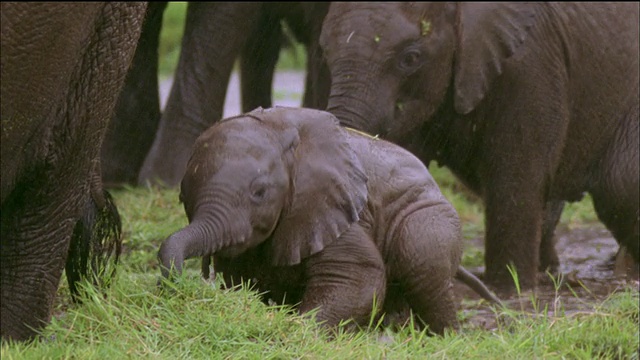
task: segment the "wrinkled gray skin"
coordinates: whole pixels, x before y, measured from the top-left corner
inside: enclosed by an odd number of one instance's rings
[[[56,293],[65,263],[72,293],[79,276],[92,276],[87,270],[92,266],[102,264],[114,249],[119,251],[120,225],[117,209],[101,186],[99,152],[104,133],[135,49],[146,7],[145,3],[1,3],[1,158],[0,295],[0,333],[2,340],[25,340],[33,338],[49,322]]]
[[[596,213],[621,245],[627,247],[637,263],[639,242],[638,113],[638,3],[396,3],[333,3],[325,19],[320,41],[332,75],[332,86],[327,110],[337,116],[342,124],[379,135],[408,149],[427,164],[432,160],[447,167],[484,201],[486,221],[485,245],[486,281],[505,290],[513,289],[513,280],[506,266],[513,263],[523,289],[536,286],[537,270],[557,266],[558,260],[553,244],[552,233],[565,201],[578,201],[586,191],[593,197]]]
[[[150,59],[157,61],[157,44],[163,4],[153,2],[150,6],[158,16],[152,15],[141,43],[154,45],[139,48],[145,53],[138,54],[119,104],[117,113],[103,150],[106,166],[104,173],[105,181],[111,184],[136,181],[141,185],[152,183],[173,187],[178,185],[183,175],[194,140],[210,126],[222,118],[226,93],[234,64],[239,62],[242,103],[243,112],[249,111],[259,106],[270,107],[272,103],[272,82],[279,53],[285,42],[282,26],[284,22],[299,42],[306,46],[307,70],[303,106],[324,109],[328,98],[330,77],[318,43],[322,21],[328,9],[329,2],[189,2],[180,57],[167,104],[161,117],[157,97],[149,98],[149,94],[157,95],[157,79],[149,69],[153,63]]]
[[[448,327],[456,325],[456,306],[453,295],[452,280],[459,267],[462,248],[461,230],[457,213],[441,192],[424,165],[407,151],[390,143],[339,127],[336,117],[319,110],[278,107],[265,110],[260,108],[246,114],[224,120],[210,128],[198,138],[181,185],[181,197],[190,223],[164,241],[159,251],[163,277],[169,277],[172,267],[179,273],[186,258],[203,257],[203,274],[208,278],[210,259],[213,255],[215,273],[223,273],[226,285],[239,284],[242,279],[254,279],[258,290],[278,303],[299,304],[299,312],[304,313],[318,307],[317,320],[334,327],[342,320],[354,319],[356,324],[366,325],[373,311],[397,312],[397,304],[407,304],[433,332],[440,334]],[[473,277],[491,300],[497,301],[477,279]],[[464,281],[469,273],[462,270],[460,275]]]

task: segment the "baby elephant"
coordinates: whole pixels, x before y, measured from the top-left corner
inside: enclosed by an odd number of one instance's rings
[[[458,214],[444,196],[423,164],[407,151],[388,142],[339,126],[337,119],[327,112],[308,109],[276,107],[271,109],[259,108],[246,114],[222,120],[210,128],[197,139],[182,182],[180,197],[190,224],[163,241],[159,254],[163,277],[169,277],[171,271],[180,272],[186,258],[203,257],[203,275],[208,279],[210,259],[213,255],[215,272],[223,274],[227,286],[251,279],[256,288],[277,303],[296,304],[301,314],[317,308],[316,319],[331,327],[351,318],[356,324],[367,324],[373,314],[401,312],[397,307],[408,306],[432,332],[442,334],[445,328],[457,326],[452,280],[455,274],[486,298],[498,302],[480,281],[461,267],[462,238]]]

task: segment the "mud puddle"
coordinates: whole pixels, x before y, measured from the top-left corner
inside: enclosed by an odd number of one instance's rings
[[[534,316],[564,316],[580,312],[592,312],[597,304],[601,303],[613,293],[628,288],[640,290],[637,277],[629,279],[615,270],[613,259],[618,250],[618,244],[607,229],[598,224],[588,228],[569,229],[565,226],[559,226],[556,230],[557,243],[556,248],[560,258],[560,275],[553,278],[540,273],[539,284],[535,292],[529,291],[508,297],[501,296],[502,301],[508,308]],[[462,283],[456,283],[455,288],[461,302],[461,309],[465,325],[493,330],[497,328],[496,315],[479,296]],[[477,274],[483,274],[484,267],[468,269]],[[484,246],[481,239],[477,239],[472,242],[480,247]]]

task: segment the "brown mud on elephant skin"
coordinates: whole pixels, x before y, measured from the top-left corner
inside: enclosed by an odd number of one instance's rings
[[[519,297],[515,294],[508,297],[501,297],[504,304],[510,309],[527,313],[532,316],[547,315],[553,317],[563,316],[583,312],[593,312],[596,305],[601,303],[613,293],[628,288],[640,290],[637,274],[625,275],[617,274],[614,268],[614,258],[618,250],[618,245],[607,229],[600,224],[594,224],[588,227],[571,228],[561,224],[556,230],[557,248],[561,263],[560,274],[551,279],[548,275],[539,274],[539,283],[535,291],[525,291]],[[455,291],[458,299],[462,301],[461,309],[466,319],[462,321],[465,326],[494,330],[498,325],[495,312],[483,305],[477,294],[469,290],[464,284],[455,283]],[[469,240],[472,246],[479,249],[483,248],[482,238]],[[484,271],[484,267],[470,268],[473,273],[480,274]],[[547,314],[541,313],[542,309],[547,309]],[[560,282],[559,286],[555,285],[554,281]]]

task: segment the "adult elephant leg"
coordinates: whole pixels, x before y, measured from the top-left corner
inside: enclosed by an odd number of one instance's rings
[[[202,3],[193,2],[188,5],[186,21],[180,57],[173,84],[167,104],[161,118],[157,134],[150,151],[143,164],[139,177],[139,184],[159,183],[169,186],[176,186],[183,176],[193,143],[201,133],[222,117],[225,97],[234,62],[244,45],[253,25],[252,19],[256,18],[261,7],[261,3],[227,2]]]
[[[242,112],[248,112],[260,106],[266,108],[272,106],[272,92],[274,72],[283,40],[282,29],[279,16],[272,9],[273,5],[264,3],[259,18],[241,53],[240,60],[240,75],[242,106]]]
[[[43,10],[47,19],[54,21],[51,28],[43,26],[36,41],[28,43],[34,55],[31,62],[24,62],[12,67],[10,47],[5,48],[5,13],[8,21],[16,21],[23,25],[27,23],[18,17],[7,14],[3,2],[3,45],[2,102],[3,116],[34,110],[20,101],[30,100],[36,105],[49,101],[50,108],[43,112],[35,112],[30,120],[39,122],[45,133],[29,138],[30,143],[22,151],[34,151],[35,156],[24,163],[20,175],[13,179],[13,185],[9,192],[3,187],[0,229],[1,252],[0,257],[0,334],[3,339],[25,340],[32,337],[48,323],[57,289],[67,255],[72,230],[82,211],[82,207],[88,200],[90,189],[90,174],[95,171],[106,126],[110,117],[135,49],[146,5],[141,3],[118,3],[74,5],[72,9],[63,4],[44,4],[34,5],[21,14]],[[24,76],[31,77],[39,74],[46,78],[65,77],[51,87],[40,88],[40,82],[34,88],[29,81],[21,82],[25,89],[39,89],[42,93],[21,97],[15,102],[4,86]],[[3,117],[2,140],[14,130],[6,127]],[[55,70],[42,72],[50,63],[59,65]],[[3,177],[5,172],[3,159]]]
[[[638,173],[640,172],[639,165],[639,154],[638,150],[640,146],[638,135],[639,131],[638,106],[637,102],[631,110],[617,130],[615,137],[602,160],[595,176],[597,180],[590,190],[593,199],[594,207],[599,218],[611,232],[621,248],[625,249],[622,255],[627,254],[631,256],[633,264],[625,264],[627,275],[638,277],[640,260],[640,233],[639,229],[640,213],[638,198],[640,198]],[[635,96],[636,102],[639,96],[637,90]]]
[[[3,339],[25,340],[35,335],[33,331],[43,328],[49,321],[54,299],[62,273],[67,253],[68,241],[60,241],[61,233],[66,240],[73,229],[76,219],[70,216],[80,204],[78,195],[68,189],[57,189],[57,185],[48,182],[45,178],[59,176],[59,174],[33,171],[31,181],[21,182],[2,205],[0,234],[2,241],[2,251],[0,255],[1,281],[1,335]],[[65,204],[61,208],[50,204]],[[45,227],[41,224],[56,224]]]
[[[513,87],[518,91],[502,92],[489,102],[518,104],[522,106],[504,107],[485,117],[490,119],[483,137],[482,151],[484,159],[480,168],[484,169],[481,176],[484,181],[485,220],[486,224],[485,245],[486,282],[502,290],[515,290],[514,280],[508,267],[512,266],[517,273],[520,289],[531,289],[536,286],[540,258],[548,255],[551,241],[546,240],[545,246],[541,247],[545,213],[554,215],[547,217],[548,224],[547,239],[552,235],[550,230],[555,216],[559,216],[559,204],[548,204],[545,195],[550,185],[551,171],[558,167],[554,163],[559,157],[566,134],[561,125],[569,121],[564,117],[567,112],[564,108],[568,102],[559,97],[550,102],[546,95],[527,85],[525,69],[512,69],[521,72],[512,78]],[[544,79],[549,83],[537,84],[539,89],[560,88],[559,79],[549,77]],[[547,103],[542,114],[537,105],[542,101]],[[540,249],[544,249],[548,253],[541,256]],[[498,82],[494,86],[501,88],[502,84]],[[530,114],[538,114],[533,120]]]
[[[560,264],[558,255],[555,246],[556,244],[555,229],[561,217],[565,203],[564,201],[548,201],[545,206],[540,248],[540,254],[539,271],[543,272],[548,271],[552,273],[556,273]]]
[[[123,184],[135,185],[143,162],[153,142],[160,118],[160,110],[158,82],[158,55],[159,37],[162,23],[163,15],[167,2],[151,2],[148,7],[139,41],[134,58],[118,100],[114,114],[108,128],[102,148],[102,174],[105,185],[112,186]]]
[[[426,206],[417,203],[415,208],[408,208],[403,211],[408,215],[398,224],[393,235],[394,242],[388,245],[389,280],[393,286],[398,286],[405,295],[408,304],[423,325],[427,325],[430,331],[436,334],[443,334],[446,328],[456,328],[458,324],[456,313],[457,307],[453,290],[453,279],[458,267],[462,251],[462,238],[459,221],[454,209],[449,206]]]
[[[535,287],[537,277],[544,203],[540,189],[535,186],[525,184],[509,185],[510,180],[506,176],[493,179],[489,186],[497,190],[488,190],[485,196],[486,220],[485,255],[486,272],[485,277],[486,282],[498,288],[507,290],[514,288],[514,280],[508,267],[512,265],[517,273],[519,286],[523,289],[530,289]],[[516,200],[509,200],[508,194],[518,194]]]
[[[361,227],[355,224],[335,242],[328,246],[319,253],[310,257],[305,267],[305,277],[309,279],[299,310],[302,314],[317,308],[316,320],[329,327],[337,326],[341,320],[353,319],[357,325],[366,325],[371,318],[371,314],[381,309],[384,302],[386,287],[386,278],[384,262],[374,243]]]

